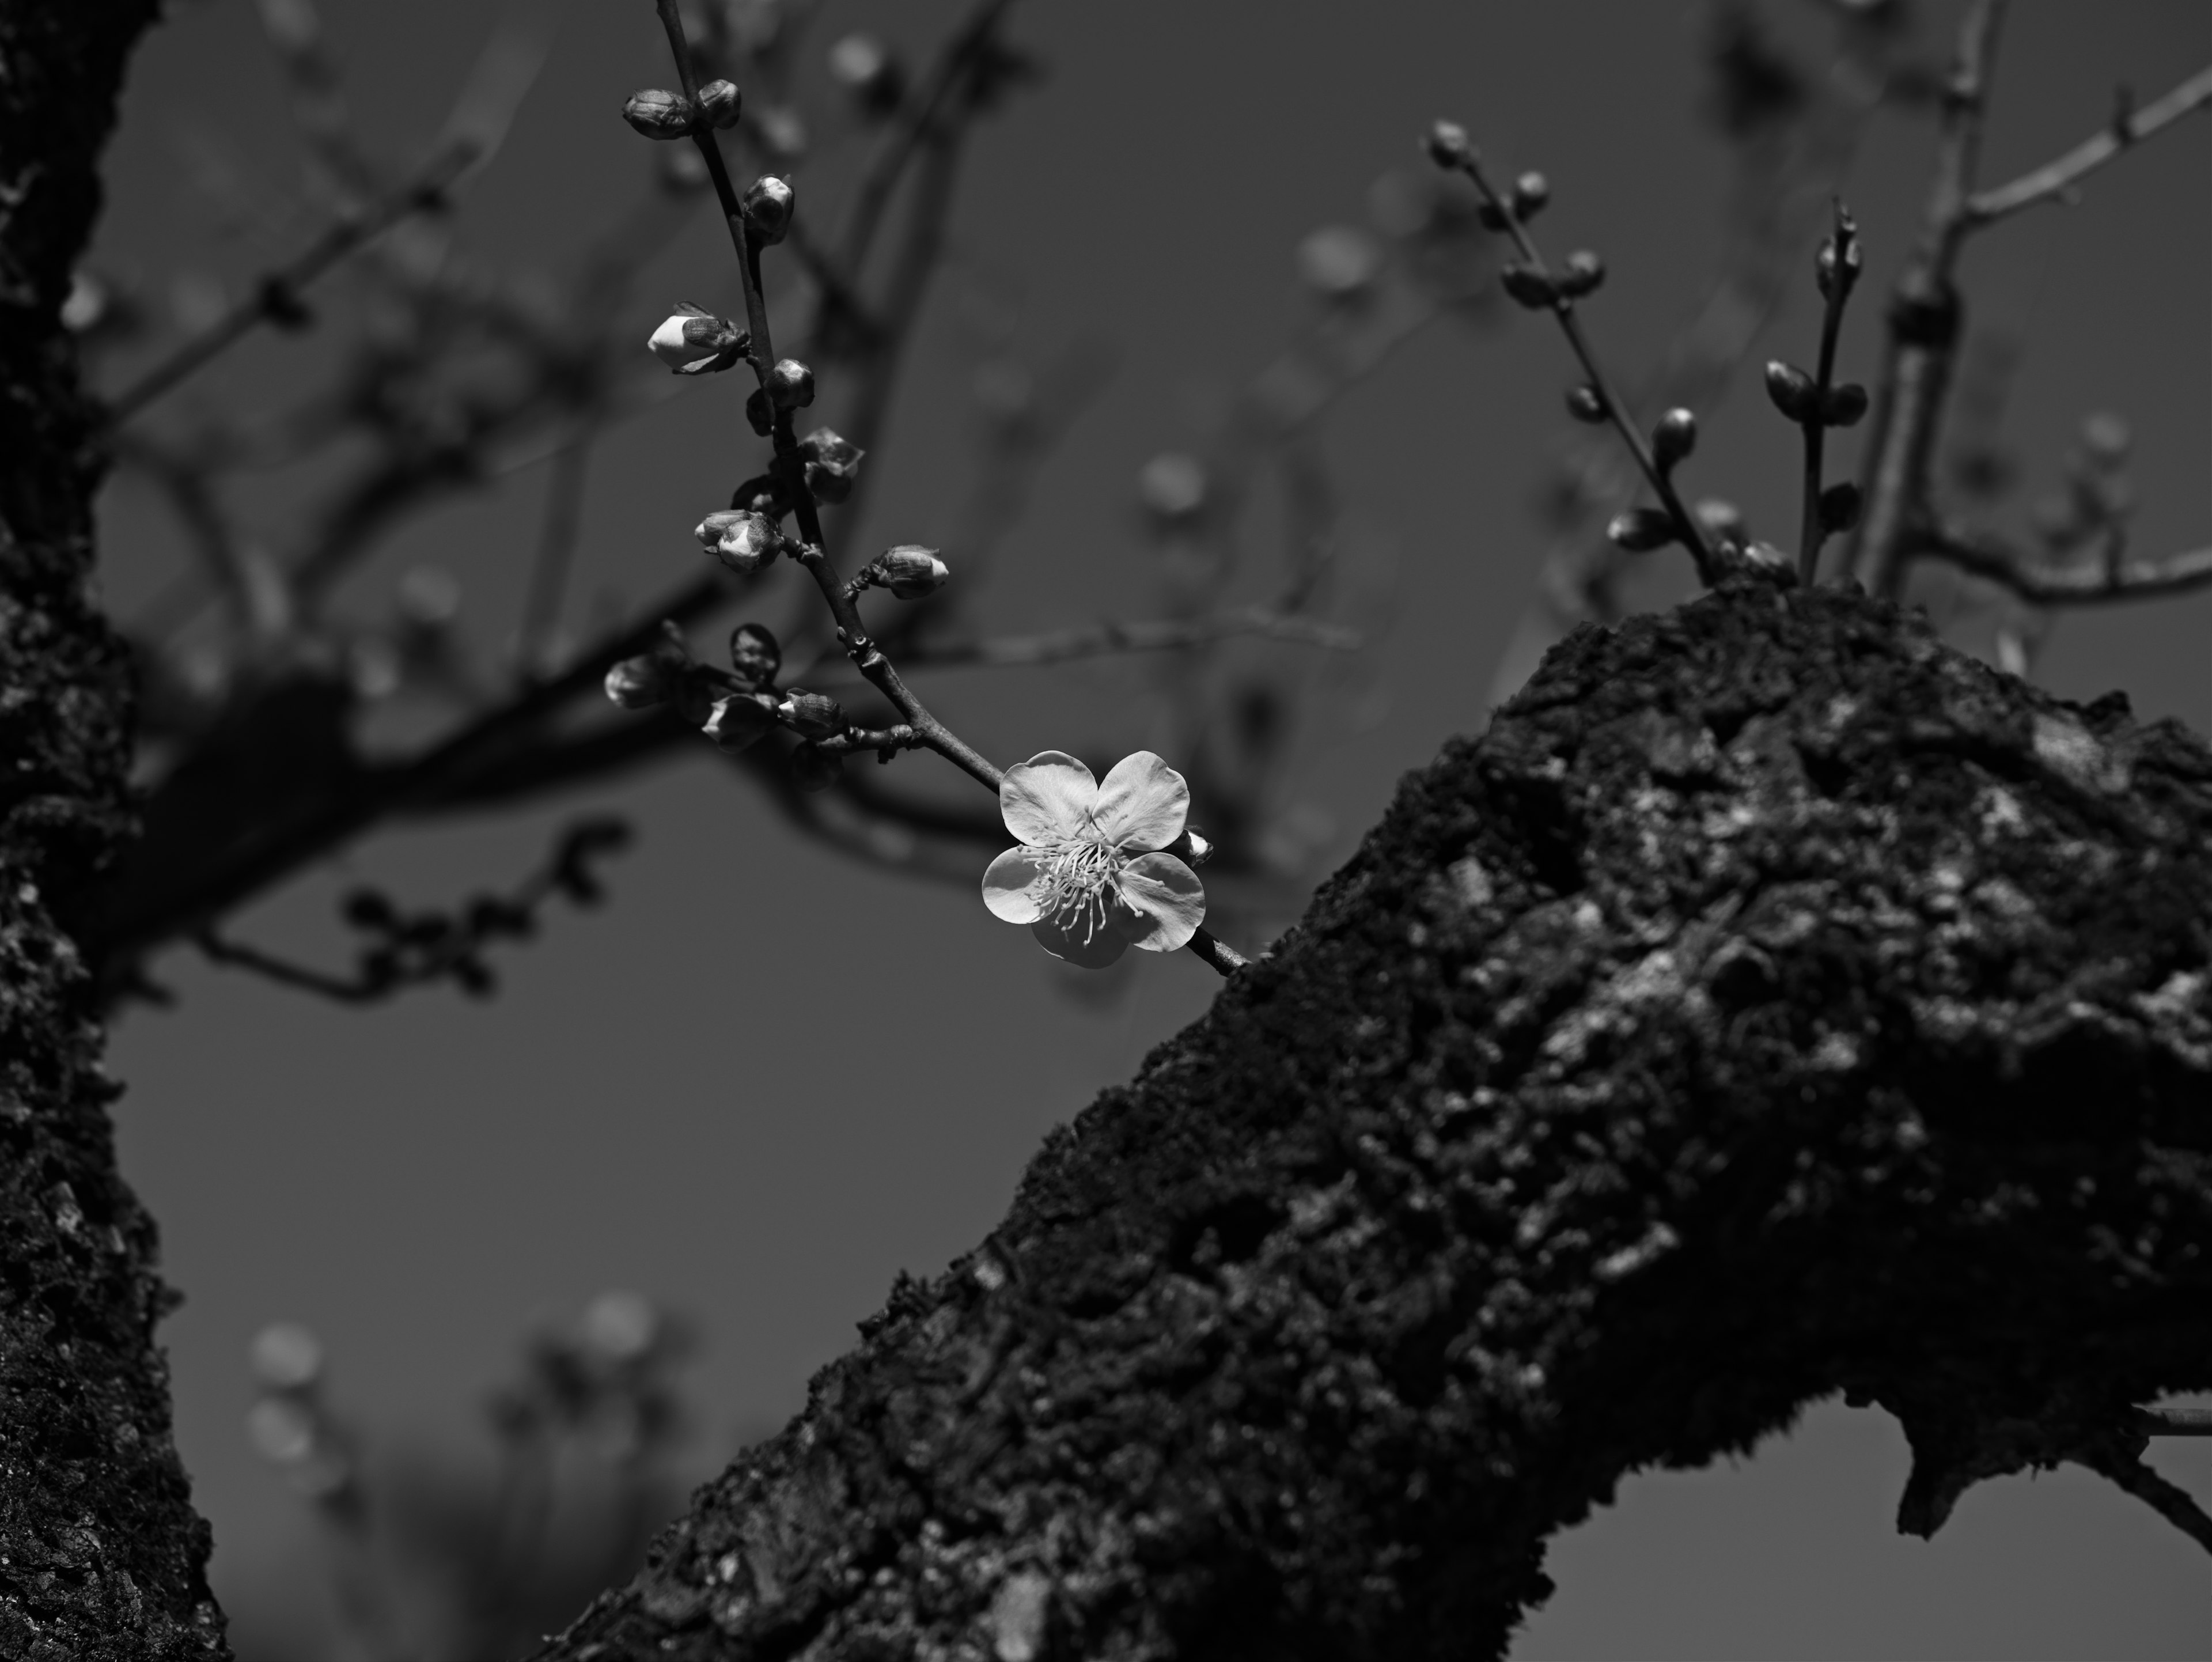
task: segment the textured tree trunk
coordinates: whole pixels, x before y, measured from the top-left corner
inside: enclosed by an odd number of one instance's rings
[[[708,1658],[1465,1658],[1498,1655],[1521,1613],[1547,1594],[1543,1545],[1644,1464],[1698,1465],[1785,1425],[1805,1403],[1838,1389],[1900,1417],[1916,1459],[1899,1524],[1928,1532],[1976,1479],[2069,1457],[2107,1472],[2192,1529],[2187,1500],[2140,1465],[2131,1404],[2212,1380],[2212,751],[2173,723],[2135,724],[2120,698],[2070,708],[1939,645],[1919,623],[1855,593],[1789,591],[1747,579],[1672,614],[1575,634],[1489,728],[1407,780],[1387,818],[1271,956],[1231,982],[1211,1012],[1047,1142],[1001,1227],[939,1279],[899,1282],[858,1349],[817,1376],[804,1415],[702,1491],[630,1586],[603,1597],[541,1657],[574,1662]]]
[[[155,1274],[154,1225],[118,1176],[106,1105],[117,1089],[101,1068],[102,1029],[64,917],[128,833],[129,672],[122,648],[92,604],[91,497],[100,471],[59,308],[99,204],[94,162],[111,127],[125,55],[156,10],[150,0],[0,0],[0,1657],[40,1661],[225,1656],[222,1622],[204,1580],[209,1531],[192,1510],[171,1434],[166,1366],[154,1332],[168,1296]]]

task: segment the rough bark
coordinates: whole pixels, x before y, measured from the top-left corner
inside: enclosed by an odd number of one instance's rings
[[[2071,1457],[2130,1480],[2130,1405],[2212,1379],[2212,748],[2172,722],[2136,724],[2119,697],[2074,708],[1942,647],[1914,619],[1853,591],[1788,591],[1743,580],[1674,613],[1571,636],[1489,728],[1407,779],[1387,817],[1269,958],[1234,978],[1211,1011],[1046,1143],[1000,1229],[933,1282],[901,1279],[858,1349],[817,1376],[804,1415],[705,1488],[629,1586],[602,1597],[541,1659],[1470,1658],[1498,1655],[1520,1614],[1547,1593],[1543,1545],[1640,1466],[1697,1465],[1751,1444],[1838,1389],[1900,1417],[1916,1458],[1899,1524],[1929,1531],[1975,1479]]]
[[[149,0],[0,0],[0,1654],[11,1659],[208,1658],[227,1654],[204,1574],[209,1531],[193,1512],[171,1434],[166,1366],[154,1332],[168,1296],[155,1273],[155,1228],[118,1174],[106,1106],[116,1093],[101,1066],[102,1032],[75,946],[59,922],[128,833],[129,674],[125,653],[92,602],[91,496],[100,471],[59,308],[99,203],[94,164],[111,126],[125,53],[156,10]]]

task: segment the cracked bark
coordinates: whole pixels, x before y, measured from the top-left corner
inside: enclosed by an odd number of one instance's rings
[[[0,0],[0,1655],[27,1661],[225,1656],[221,1621],[204,1579],[209,1531],[193,1512],[171,1435],[166,1364],[153,1336],[168,1296],[155,1275],[154,1225],[118,1175],[106,1107],[116,1090],[101,1068],[102,1032],[88,978],[64,922],[127,834],[130,685],[125,653],[91,601],[91,496],[100,472],[71,348],[57,316],[99,202],[94,165],[110,128],[125,53],[155,12],[150,0]]]
[[[1046,1142],[999,1230],[933,1281],[900,1280],[855,1351],[818,1374],[801,1417],[702,1490],[632,1585],[601,1597],[540,1662],[720,1658],[1468,1658],[1499,1654],[1519,1614],[1546,1596],[1543,1545],[1646,1464],[1694,1466],[1744,1449],[1832,1391],[1896,1413],[1914,1451],[1899,1526],[1932,1531],[1975,1480],[2066,1458],[2124,1470],[2131,1404],[2212,1379],[2212,749],[2174,722],[2136,723],[2118,697],[2072,707],[1941,646],[1918,620],[1856,592],[1785,590],[1746,578],[1671,614],[1572,635],[1489,728],[1407,779],[1386,818],[1272,955],[1230,982],[1210,1012]]]

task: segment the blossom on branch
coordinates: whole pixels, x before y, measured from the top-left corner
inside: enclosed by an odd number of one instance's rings
[[[648,338],[649,349],[676,374],[720,373],[742,361],[750,344],[749,335],[727,321],[687,303],[680,303]]]
[[[1184,833],[1190,795],[1184,777],[1152,752],[1139,752],[1122,759],[1100,784],[1080,760],[1050,750],[1007,770],[1000,790],[1004,822],[1022,844],[997,856],[982,877],[981,892],[987,908],[1003,921],[1027,924],[1047,952],[1084,968],[1110,965],[1132,944],[1156,953],[1178,950],[1192,939],[1206,913],[1202,885],[1188,864],[1164,849]]]

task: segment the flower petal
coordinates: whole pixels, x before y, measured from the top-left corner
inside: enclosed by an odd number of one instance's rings
[[[1007,770],[1000,788],[1002,814],[1007,828],[1019,841],[1034,847],[1049,847],[1075,838],[1086,830],[1097,794],[1096,778],[1084,764],[1066,753],[1048,750]]]
[[[1162,852],[1141,855],[1123,869],[1116,880],[1126,905],[1110,909],[1115,927],[1142,949],[1158,952],[1175,951],[1188,944],[1204,919],[1207,905],[1201,882],[1196,873],[1176,856]]]
[[[991,862],[981,881],[983,902],[994,916],[1012,923],[1031,923],[1043,913],[1040,894],[1049,883],[1045,857],[1026,846],[1005,850]]]
[[[1110,925],[1094,925],[1095,916],[1085,918],[1079,912],[1065,912],[1039,918],[1031,924],[1032,934],[1041,947],[1054,956],[1084,968],[1104,968],[1121,959],[1129,944],[1127,936]],[[1061,928],[1062,918],[1073,922],[1073,929]]]
[[[1174,842],[1182,832],[1188,817],[1189,794],[1185,778],[1155,753],[1139,751],[1125,758],[1113,768],[1098,790],[1094,817],[1109,841],[1121,848],[1158,850]]]

